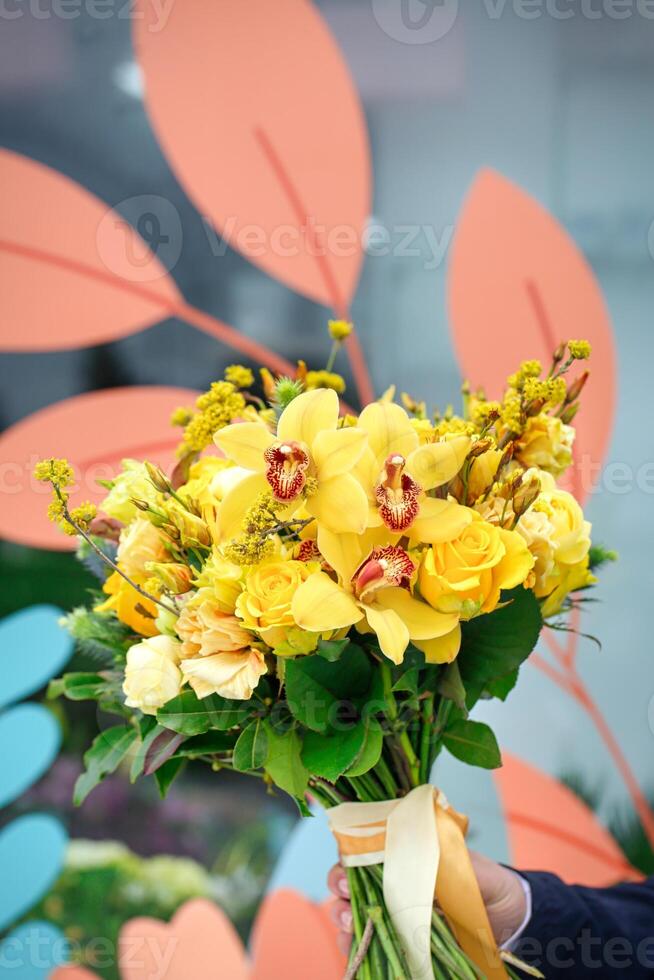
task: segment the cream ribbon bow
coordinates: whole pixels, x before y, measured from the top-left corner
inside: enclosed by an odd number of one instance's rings
[[[405,951],[412,980],[434,980],[431,953],[431,921],[434,899],[436,898],[460,946],[489,980],[506,980],[507,975],[495,942],[464,839],[468,820],[450,807],[444,794],[430,785],[421,785],[401,799],[377,803],[344,803],[328,810],[329,825],[339,845],[341,863],[346,867],[358,867],[384,863],[383,888],[386,907]]]

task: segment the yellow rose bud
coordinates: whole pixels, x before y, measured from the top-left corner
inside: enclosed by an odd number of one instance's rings
[[[149,575],[147,564],[165,561],[168,556],[165,547],[162,533],[150,521],[139,517],[130,524],[121,532],[117,555],[118,564],[128,577],[140,583]]]
[[[171,562],[146,562],[146,570],[153,576],[155,581],[159,583],[159,587],[178,595],[187,593],[191,587],[193,572],[189,566],[181,563]]]
[[[155,715],[157,710],[180,693],[182,682],[182,675],[178,665],[181,646],[177,641],[166,635],[156,635],[130,647],[127,653],[123,690],[126,696],[126,706],[140,709],[144,714]]]
[[[501,591],[513,588],[526,580],[535,561],[518,533],[489,524],[474,513],[474,520],[454,540],[432,545],[425,554],[419,572],[419,585],[422,596],[428,603],[441,612],[459,612],[465,620],[477,614],[490,612],[497,606]]]

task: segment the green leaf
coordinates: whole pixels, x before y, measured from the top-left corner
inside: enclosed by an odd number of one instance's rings
[[[141,742],[138,749],[133,758],[130,770],[130,780],[133,784],[143,773],[145,763],[146,755],[150,746],[158,735],[166,731],[162,726],[156,724],[156,720],[150,716],[145,716],[139,723],[139,727],[141,735]]]
[[[226,731],[244,722],[248,718],[252,705],[248,702],[225,699],[215,694],[203,699],[198,699],[192,690],[186,690],[163,706],[157,713],[157,720],[164,727],[189,736],[202,734],[212,729]]]
[[[362,748],[358,756],[354,762],[347,770],[345,774],[349,777],[354,777],[359,776],[367,772],[375,766],[379,760],[381,756],[383,745],[383,732],[379,724],[373,718],[366,726],[365,740]]]
[[[492,613],[478,616],[462,624],[462,647],[457,660],[458,665],[467,696],[467,707],[471,708],[491,682],[506,675],[518,668],[534,649],[542,627],[542,619],[538,602],[532,592],[520,586],[502,598],[510,600],[508,604]]]
[[[456,660],[446,666],[440,675],[437,687],[437,692],[443,697],[451,701],[466,714],[466,691],[462,681],[458,664]]]
[[[181,772],[186,764],[186,760],[179,757],[173,757],[167,761],[154,772],[154,776],[159,792],[161,799],[165,798],[173,782]]]
[[[282,734],[274,728],[266,721],[265,726],[268,742],[268,757],[265,767],[266,771],[277,786],[297,799],[303,799],[308,786],[309,774],[301,759],[302,742],[296,730],[290,730]]]
[[[358,759],[366,740],[366,724],[361,721],[345,731],[325,735],[310,731],[305,734],[302,751],[302,761],[312,775],[320,776],[333,783]]]
[[[135,727],[115,726],[100,733],[84,756],[86,771],[80,775],[75,785],[74,794],[74,803],[78,806],[84,801],[93,788],[97,785],[109,774],[114,772],[125,757],[138,736]]]
[[[107,691],[110,686],[108,679],[100,674],[92,673],[77,672],[65,674],[61,677],[50,682],[47,693],[48,700],[63,696],[73,701],[92,700],[99,700]]]
[[[237,732],[228,732],[211,731],[188,739],[177,749],[175,755],[192,759],[202,756],[208,756],[233,752],[238,736]]]
[[[261,719],[256,719],[242,731],[236,743],[233,754],[233,765],[236,770],[245,772],[258,769],[264,766],[268,757],[268,738]]]
[[[468,764],[488,769],[495,769],[502,765],[501,755],[496,738],[491,728],[487,724],[462,719],[447,728],[443,735],[443,742],[447,749],[458,759]]]
[[[505,675],[490,682],[485,689],[484,694],[493,697],[500,699],[501,701],[505,701],[512,690],[516,686],[519,674],[519,668],[518,668]]]
[[[417,696],[419,681],[419,669],[416,667],[411,667],[403,673],[397,681],[393,685],[392,692],[408,692]]]
[[[369,687],[372,673],[371,662],[363,650],[355,644],[348,644],[336,662],[331,662],[318,655],[301,657],[286,662],[286,695],[289,708],[295,718],[313,731],[324,733],[336,722],[339,702],[345,700],[353,701],[366,693]]]
[[[617,551],[606,549],[603,545],[594,543],[590,546],[589,555],[589,567],[591,571],[601,567],[608,562],[613,562],[617,561],[619,557]]]
[[[337,661],[351,642],[346,638],[341,640],[329,640],[331,641],[321,640],[317,645],[316,653],[325,659],[331,662]]]

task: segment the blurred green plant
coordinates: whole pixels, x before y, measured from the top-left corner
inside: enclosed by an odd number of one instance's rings
[[[97,586],[97,579],[70,553],[33,549],[1,541],[0,546],[0,618],[36,602],[54,605],[64,609],[87,601],[87,589]]]
[[[629,804],[621,806],[614,806],[606,819],[602,820],[629,862],[645,875],[654,875],[654,851],[643,828],[641,821]],[[569,771],[559,777],[559,781],[569,789],[595,813],[602,808],[605,786],[600,782],[591,783],[586,775],[577,771]],[[654,793],[648,794],[650,804],[654,807]]]
[[[117,962],[118,936],[122,925],[132,918],[146,916],[168,921],[181,905],[194,898],[207,898],[220,905],[244,937],[247,933],[270,871],[270,849],[264,822],[249,826],[231,841],[219,856],[211,873],[192,859],[165,855],[142,859],[120,842],[112,841],[72,840],[69,846],[64,870],[52,890],[29,915],[29,919],[44,919],[58,926],[70,941],[72,960],[94,971],[102,980],[119,980],[120,974]]]

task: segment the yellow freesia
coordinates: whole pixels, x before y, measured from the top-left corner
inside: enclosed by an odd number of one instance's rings
[[[234,514],[243,514],[256,495],[268,488],[272,489],[275,499],[292,507],[304,506],[307,512],[323,526],[336,533],[362,533],[367,524],[368,504],[365,491],[352,474],[366,447],[366,433],[357,427],[338,428],[339,404],[336,392],[326,389],[305,392],[293,399],[280,416],[276,437],[263,423],[251,422],[232,424],[216,433],[215,441],[224,454],[247,473],[225,496],[222,507],[229,516],[228,522],[220,514],[219,521],[223,536],[234,527]]]
[[[369,506],[369,526],[385,525],[391,532],[408,533],[414,542],[435,543],[455,537],[471,520],[469,512],[452,500],[427,497],[427,491],[443,486],[458,474],[470,449],[471,439],[465,435],[441,442],[422,443],[414,424],[403,408],[390,402],[376,402],[367,406],[361,414],[357,425],[368,434],[368,443],[356,472],[368,492]]]
[[[319,633],[356,625],[360,629],[369,629],[376,633],[382,652],[396,664],[401,662],[409,642],[431,641],[452,634],[458,628],[459,614],[438,612],[412,595],[409,586],[415,567],[409,555],[396,545],[380,544],[380,540],[388,541],[388,531],[372,529],[360,536],[349,534],[336,534],[324,528],[319,528],[318,545],[321,555],[338,576],[337,581],[324,571],[315,572],[295,591],[291,608],[296,623],[303,629]]]

